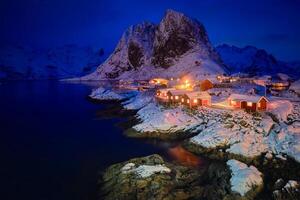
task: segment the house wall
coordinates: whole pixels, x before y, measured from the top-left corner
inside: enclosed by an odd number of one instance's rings
[[[213,88],[213,86],[212,82],[208,80],[205,80],[201,82],[200,85],[200,90],[202,91],[206,91],[212,88]]]
[[[267,103],[268,103],[266,99],[262,98],[258,103],[260,103],[260,106],[256,108],[259,110],[267,110]]]

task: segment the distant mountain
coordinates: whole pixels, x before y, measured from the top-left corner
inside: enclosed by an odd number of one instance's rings
[[[87,76],[81,78],[81,80],[119,79],[125,79],[129,78],[136,79],[147,79],[153,77],[167,77],[189,75],[196,77],[220,73],[226,73],[226,69],[223,66],[220,57],[211,44],[208,38],[207,32],[202,24],[196,20],[188,17],[181,13],[171,10],[167,10],[164,17],[158,25],[145,22],[128,28],[124,33],[114,51],[106,61],[98,67],[95,72]]]
[[[295,78],[300,76],[300,62],[285,62],[277,60],[274,56],[268,53],[264,50],[252,46],[248,46],[241,48],[234,46],[224,44],[216,47],[217,52],[219,53],[224,63],[227,67],[231,73],[239,73],[237,72],[247,73],[251,75],[267,75],[265,74],[273,75],[279,73],[284,73],[290,76]]]
[[[0,80],[25,80],[48,79],[57,79],[81,76],[93,72],[104,60],[104,49],[94,49],[90,47],[81,47],[74,45],[66,45],[64,46],[50,49],[36,50],[27,47],[17,46],[4,46],[0,47]]]

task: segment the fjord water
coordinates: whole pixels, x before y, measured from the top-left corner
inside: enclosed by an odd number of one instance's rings
[[[105,109],[105,105],[90,102],[86,97],[94,86],[79,84],[71,84],[54,81],[35,81],[21,82],[10,82],[0,85],[0,150],[1,154],[0,175],[2,184],[1,189],[1,199],[25,199],[36,200],[83,199],[97,199],[97,180],[100,176],[99,172],[111,164],[127,160],[134,157],[150,155],[154,153],[165,154],[169,144],[155,144],[140,140],[126,138],[123,134],[123,130],[115,124],[125,119],[116,117],[105,119],[96,117],[96,113]]]

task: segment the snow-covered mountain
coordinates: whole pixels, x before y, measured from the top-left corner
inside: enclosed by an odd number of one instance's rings
[[[290,62],[290,63],[277,60],[274,56],[268,53],[264,50],[252,46],[248,46],[241,48],[234,46],[224,44],[216,47],[217,52],[219,53],[224,63],[230,71],[232,73],[239,73],[237,72],[247,73],[251,75],[263,75],[268,74],[273,75],[279,73],[283,73],[287,74],[292,77],[296,77],[300,75],[300,63],[296,62]]]
[[[99,66],[95,72],[89,75],[82,77],[81,80],[121,79],[125,79],[129,78],[136,79],[147,79],[155,76],[165,77],[191,75],[195,77],[213,74],[226,73],[226,71],[217,52],[215,51],[208,38],[207,32],[202,24],[196,20],[188,17],[181,13],[171,10],[167,10],[164,17],[158,25],[146,22],[129,27],[123,34],[117,46],[114,51],[110,56],[103,64]]]
[[[56,79],[80,76],[93,72],[104,60],[104,49],[99,49],[97,50],[90,47],[81,47],[74,45],[66,45],[61,47],[49,49],[38,50],[34,50],[30,48],[21,46],[2,46],[0,49],[0,80],[25,80],[48,79]]]

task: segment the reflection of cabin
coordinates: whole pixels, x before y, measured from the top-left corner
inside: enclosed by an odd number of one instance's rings
[[[170,91],[175,90],[175,88],[167,88],[165,89],[160,89],[156,91],[156,98],[159,102],[164,103],[168,103],[169,101],[168,94],[166,94]]]
[[[200,90],[202,91],[206,91],[214,87],[214,85],[212,81],[208,79],[206,79],[200,82]]]
[[[190,108],[200,106],[210,106],[211,104],[211,97],[208,92],[202,92],[196,91],[198,92],[189,92],[183,95],[183,97],[181,99],[181,103],[190,107]]]
[[[169,90],[167,93],[168,99],[169,97],[169,102],[172,103],[180,103],[180,101],[184,94],[187,93],[187,90]]]
[[[262,96],[240,95],[242,94],[233,94],[228,97],[228,101],[229,105],[233,107],[233,108],[237,108],[254,111],[262,111],[267,110],[268,101],[266,97]]]

